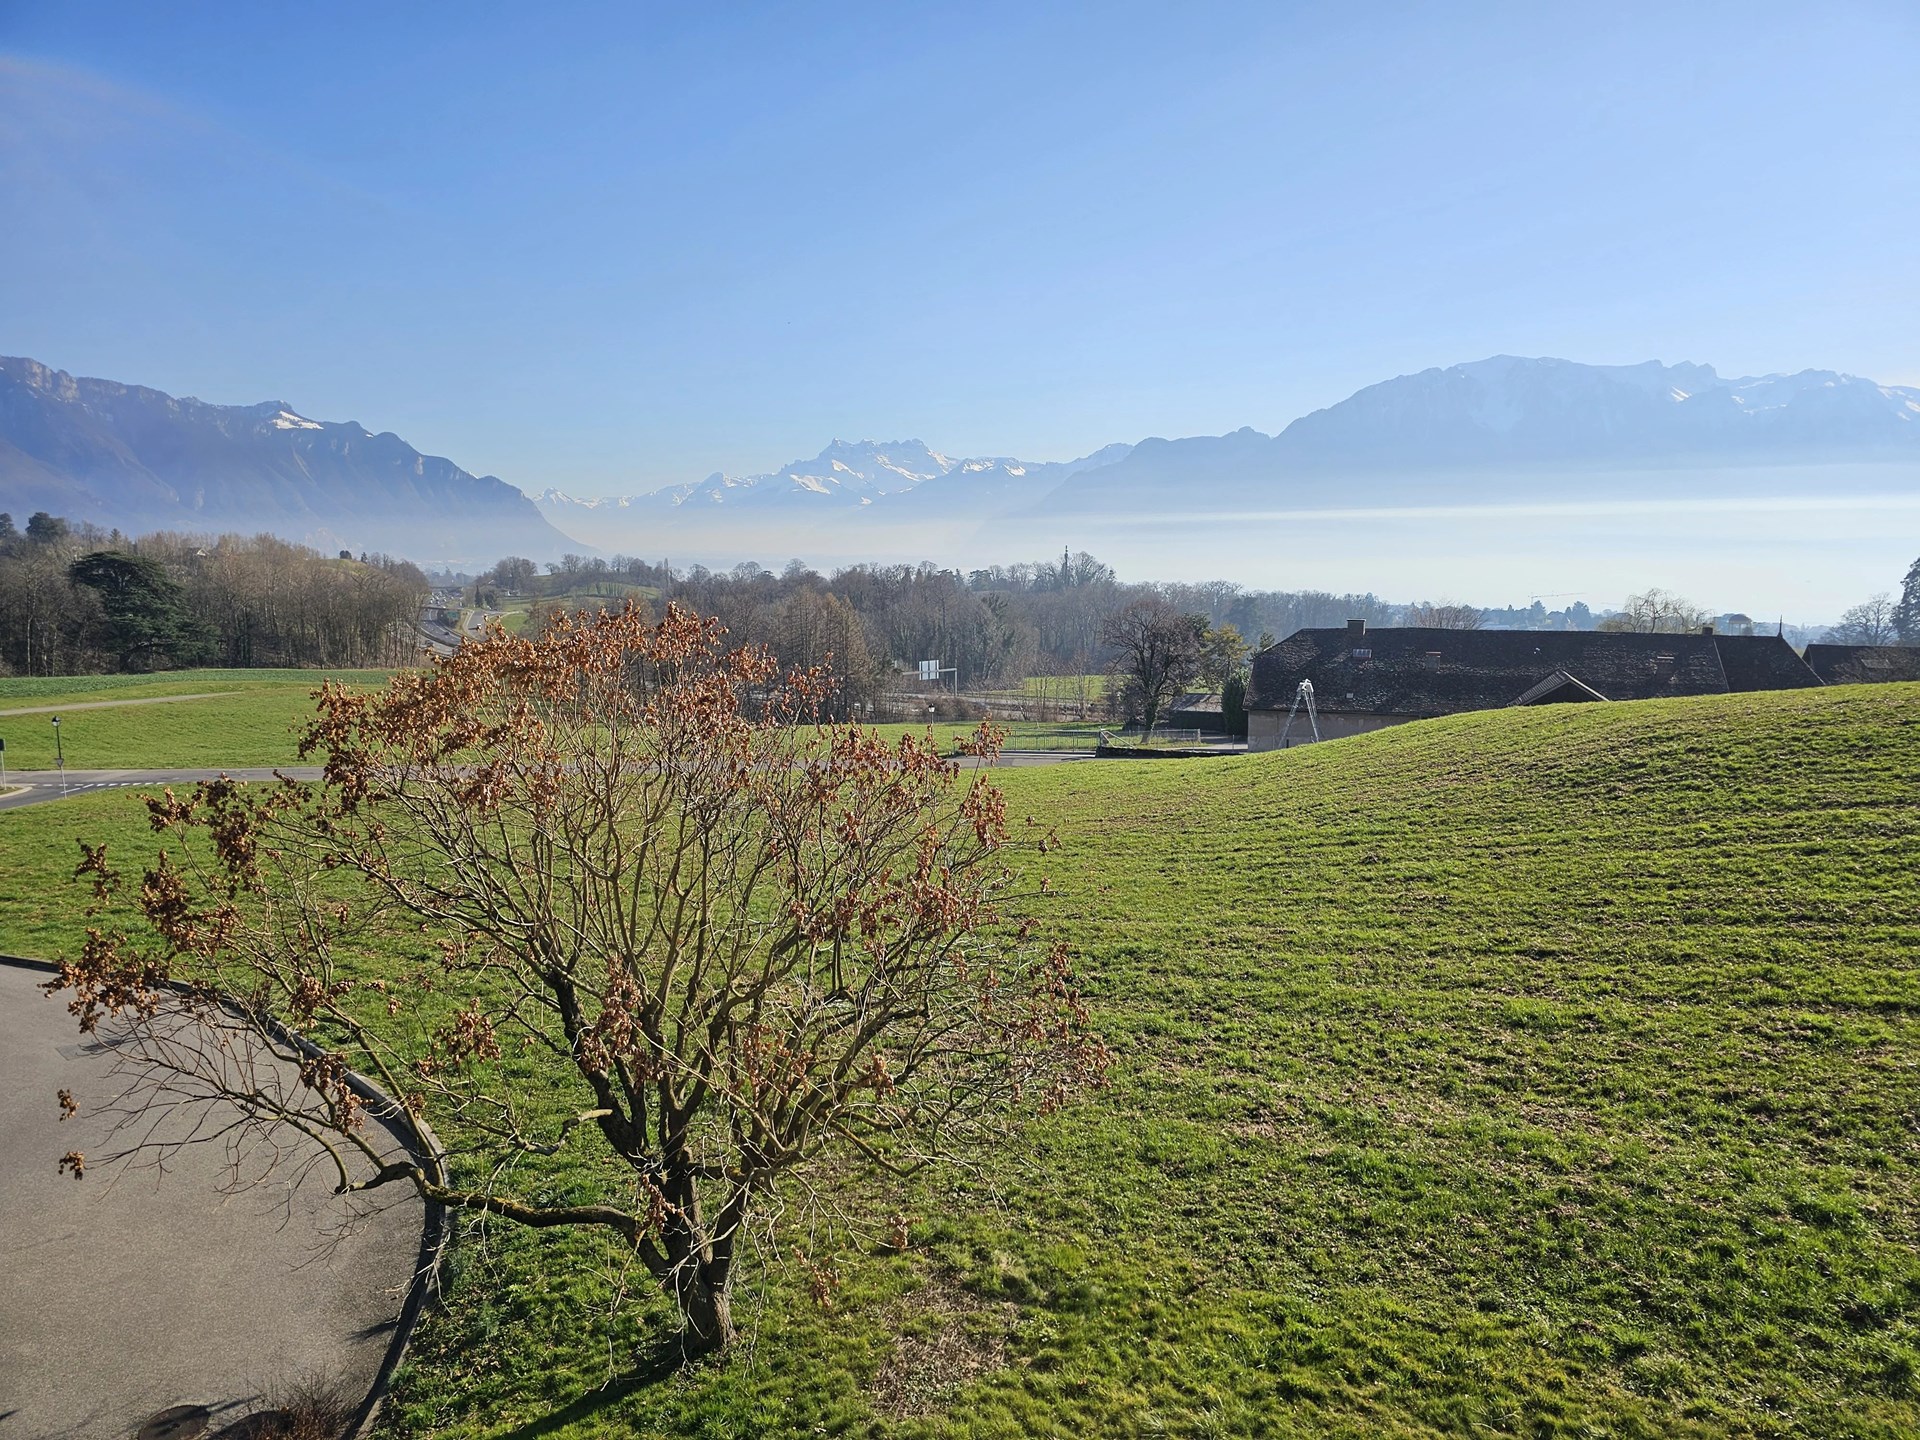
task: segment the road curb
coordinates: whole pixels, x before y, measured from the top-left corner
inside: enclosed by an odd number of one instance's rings
[[[1141,760],[1164,759],[1199,759],[1243,756],[1248,752],[1243,748],[1106,745],[1102,744],[1095,752],[1096,758]]]

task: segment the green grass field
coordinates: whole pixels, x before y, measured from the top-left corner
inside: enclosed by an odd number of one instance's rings
[[[600,580],[552,595],[518,595],[504,598],[500,603],[502,627],[510,633],[518,634],[524,631],[532,608],[536,603],[547,608],[594,610],[599,608],[616,609],[629,597],[646,602],[656,601],[661,593],[657,587],[612,580]],[[468,612],[463,612],[463,623]]]
[[[296,763],[296,733],[313,712],[312,692],[327,678],[363,685],[383,684],[389,671],[195,670],[152,676],[90,676],[0,680],[0,734],[9,771],[52,769],[56,758],[51,714],[60,714],[61,742],[70,770],[246,767]],[[1020,722],[1008,726],[1010,747],[1079,748],[1097,737],[1098,727]],[[971,721],[933,721],[931,731],[943,745],[972,731]],[[928,724],[894,724],[878,727],[888,734],[927,732]],[[112,708],[47,711],[44,707],[88,704],[114,701]],[[174,696],[204,696],[161,704],[126,704],[122,702]]]
[[[977,688],[969,690],[969,694],[1006,703],[1032,702],[1049,707],[1096,713],[1102,709],[1111,682],[1108,676],[1101,674],[1073,676],[1030,676],[1015,688]]]
[[[241,767],[294,763],[296,728],[313,713],[312,691],[329,678],[362,684],[383,684],[389,671],[197,670],[142,676],[130,675],[0,679],[0,734],[9,771],[53,768],[56,754],[52,717],[40,707],[126,701],[168,696],[206,695],[210,698],[60,712],[60,741],[69,769]]]
[[[1103,695],[1112,679],[1104,673],[1068,676],[1030,676],[1023,682],[1024,694],[1039,696],[1055,696],[1084,694],[1096,699]]]
[[[738,1303],[750,1337],[723,1359],[677,1373],[650,1364],[663,1311],[645,1296],[610,1314],[627,1276],[599,1239],[497,1229],[456,1249],[449,1304],[423,1324],[385,1420],[388,1435],[604,1436],[1913,1436],[1920,1420],[1920,685],[1471,714],[1284,753],[1236,759],[1081,764],[1006,774],[1012,808],[1058,825],[1046,925],[1073,941],[1099,1026],[1120,1057],[1111,1088],[1036,1126],[1012,1152],[912,1192],[913,1248],[899,1257],[841,1239],[833,1310],[818,1309],[790,1257],[779,1257]],[[151,848],[135,797],[111,794],[0,815],[0,949],[47,956],[76,943],[75,836]]]
[[[1060,701],[1085,699],[1090,702],[1098,702],[1106,693],[1112,681],[1105,673],[1064,676],[1029,676],[1016,689],[982,692],[1007,697],[1023,696]]]

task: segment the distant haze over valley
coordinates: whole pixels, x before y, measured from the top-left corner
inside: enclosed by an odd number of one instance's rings
[[[570,548],[710,564],[929,560],[966,567],[1088,547],[1133,576],[1372,591],[1402,598],[1448,595],[1488,604],[1575,593],[1602,604],[1650,583],[1686,589],[1707,605],[1816,621],[1895,581],[1920,538],[1920,391],[1827,371],[1726,379],[1702,364],[1607,366],[1500,356],[1386,380],[1269,435],[1250,428],[1219,436],[1118,442],[1066,462],[946,455],[919,440],[842,442],[765,474],[708,477],[634,496],[583,499],[513,476],[523,489],[417,452],[397,436],[309,417],[288,402],[222,407],[110,381],[79,379],[25,359],[0,360],[0,509],[52,511],[126,529],[265,529],[316,545],[391,551],[432,563],[483,563],[508,552],[544,561]]]

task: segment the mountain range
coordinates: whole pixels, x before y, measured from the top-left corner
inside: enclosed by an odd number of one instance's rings
[[[1193,510],[1197,499],[1214,509],[1302,507],[1431,499],[1440,481],[1454,500],[1504,498],[1520,492],[1537,499],[1581,499],[1599,482],[1612,494],[1645,487],[1669,494],[1675,483],[1709,489],[1766,487],[1761,471],[1841,465],[1920,465],[1920,391],[1828,371],[1727,379],[1698,364],[1597,366],[1559,360],[1498,356],[1385,381],[1294,421],[1276,436],[1246,428],[1225,436],[1143,441],[1103,474],[1060,486],[1038,503],[1044,513]]]
[[[323,549],[379,550],[430,562],[486,562],[510,552],[545,558],[580,546],[553,528],[520,490],[493,476],[474,476],[445,458],[423,455],[395,434],[308,418],[284,401],[228,407],[107,380],[79,378],[28,359],[0,357],[0,507],[20,521],[37,509],[136,533],[149,530],[270,532]]]
[[[842,524],[857,523],[868,510],[903,524],[1004,509],[1051,492],[1072,476],[1123,460],[1132,447],[1119,443],[1068,462],[1028,462],[1002,457],[959,459],[940,454],[918,439],[888,442],[835,440],[817,456],[765,474],[734,476],[716,473],[699,482],[674,485],[636,496],[583,500],[550,488],[536,497],[541,509],[563,528],[600,531],[609,525],[684,535],[695,526],[717,527],[717,534],[748,516],[775,517],[804,524],[825,518]]]
[[[1830,371],[1722,379],[1711,366],[1690,363],[1595,366],[1552,358],[1498,357],[1389,379],[1294,421],[1276,435],[1245,428],[1228,434],[1114,444],[1070,462],[951,458],[918,441],[834,443],[817,456],[765,474],[720,475],[635,496],[586,501],[549,489],[537,501],[557,527],[629,549],[722,557],[777,552],[829,557],[971,549],[1010,529],[1045,529],[1049,535],[1177,517],[1432,501],[1439,486],[1450,501],[1583,499],[1595,492],[1672,497],[1676,486],[1702,493],[1763,493],[1782,475],[1805,487],[1810,471],[1853,466],[1839,478],[1920,491],[1920,392]]]
[[[1499,356],[1386,380],[1268,434],[1247,427],[1225,435],[1120,442],[1064,463],[946,456],[918,440],[834,442],[816,456],[760,475],[717,475],[636,495],[587,500],[547,488],[533,502],[508,483],[417,452],[394,434],[308,418],[285,402],[223,407],[103,380],[79,379],[27,359],[0,359],[0,510],[48,510],[127,529],[266,529],[317,545],[393,551],[429,561],[484,561],[509,552],[543,560],[573,548],[728,563],[739,558],[917,558],[998,552],[1030,531],[1041,549],[1113,525],[1150,546],[1157,523],[1423,501],[1583,500],[1596,494],[1658,497],[1761,494],[1789,483],[1803,493],[1842,485],[1910,496],[1920,492],[1920,391],[1823,370],[1725,380],[1705,364],[1597,366],[1556,359]]]

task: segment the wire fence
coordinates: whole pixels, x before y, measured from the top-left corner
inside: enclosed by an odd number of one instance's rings
[[[1096,726],[1035,723],[1014,723],[1006,726],[1008,733],[1003,749],[1010,750],[1093,753],[1101,742],[1101,730]]]
[[[1196,728],[1157,727],[1150,736],[1138,729],[1105,730],[1101,732],[1102,743],[1131,747],[1175,747],[1196,746],[1203,743],[1203,732]],[[1215,739],[1224,740],[1224,735]]]
[[[1149,738],[1137,726],[1124,728],[1071,723],[1016,722],[1002,724],[1007,736],[1002,749],[1011,752],[1028,751],[1093,754],[1103,745],[1122,748],[1186,748],[1233,745],[1239,743],[1227,735],[1186,727],[1157,727]],[[936,720],[928,722],[939,735],[959,737],[972,729],[968,723]]]

